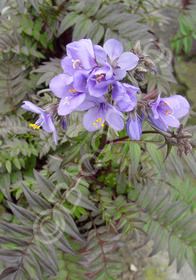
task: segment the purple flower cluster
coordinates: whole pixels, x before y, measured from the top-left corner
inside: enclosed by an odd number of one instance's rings
[[[124,126],[123,116],[121,111],[126,111],[133,110],[137,103],[137,99],[135,93],[140,89],[124,83],[120,83],[119,80],[125,77],[127,70],[132,70],[137,64],[139,59],[136,55],[130,52],[123,52],[122,44],[118,40],[112,39],[108,40],[102,47],[98,45],[93,45],[90,39],[82,39],[67,45],[67,56],[63,58],[61,63],[64,73],[57,75],[51,80],[49,85],[51,90],[60,100],[58,110],[58,114],[64,116],[70,114],[73,110],[87,111],[83,119],[84,127],[89,131],[93,131],[97,130],[104,125],[105,121],[113,128],[117,130],[122,130]],[[112,97],[116,103],[118,108],[113,105],[111,101]],[[109,87],[114,89],[109,94],[108,91]]]
[[[64,116],[68,115],[74,111],[85,111],[83,122],[84,127],[89,131],[95,131],[103,127],[106,121],[113,129],[119,131],[124,128],[123,111],[128,115],[126,126],[127,133],[130,138],[134,140],[140,139],[142,132],[142,123],[146,115],[152,124],[162,130],[166,131],[168,126],[177,127],[180,125],[178,119],[188,113],[190,105],[185,98],[178,95],[166,98],[157,97],[157,99],[147,103],[148,111],[147,115],[140,110],[140,114],[138,114],[136,109],[138,104],[136,94],[139,88],[129,84],[120,81],[126,76],[127,72],[133,69],[137,66],[139,59],[134,53],[128,52],[123,52],[123,46],[118,40],[112,39],[107,40],[102,47],[98,45],[93,45],[90,39],[83,39],[71,43],[66,46],[67,54],[61,61],[63,72],[53,78],[50,82],[49,86],[52,92],[60,99],[57,110],[58,116]],[[56,133],[51,114],[47,112],[28,101],[24,101],[23,108],[34,112],[40,115],[38,122],[46,131],[54,133],[55,143],[57,143]]]

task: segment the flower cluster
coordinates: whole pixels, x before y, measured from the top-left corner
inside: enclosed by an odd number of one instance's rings
[[[51,79],[49,86],[51,91],[59,98],[59,102],[57,112],[59,116],[66,116],[75,111],[85,111],[83,122],[84,127],[89,131],[95,131],[103,127],[106,121],[114,130],[121,131],[124,127],[124,117],[123,112],[126,112],[127,119],[126,124],[126,130],[129,137],[134,140],[139,140],[142,133],[142,122],[146,116],[152,124],[162,130],[167,131],[168,126],[179,127],[180,124],[178,119],[188,113],[190,105],[185,98],[178,95],[166,98],[157,97],[156,99],[145,102],[145,106],[141,106],[142,101],[138,102],[136,94],[139,90],[139,88],[121,81],[126,77],[128,71],[134,69],[137,65],[139,60],[138,56],[130,52],[123,52],[123,46],[118,40],[112,39],[107,40],[102,47],[98,45],[93,45],[90,39],[82,39],[71,43],[66,46],[67,54],[61,61],[63,72]],[[52,119],[52,115],[28,101],[24,101],[23,108],[34,112],[40,114],[39,120],[35,124],[35,128],[41,125],[48,132],[54,132],[55,143],[57,143],[56,132]],[[136,109],[140,106],[140,110]]]

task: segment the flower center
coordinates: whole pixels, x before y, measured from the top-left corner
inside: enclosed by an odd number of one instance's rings
[[[29,126],[33,128],[34,129],[40,129],[40,126],[38,126],[35,124],[30,123]]]
[[[72,58],[73,68],[75,69],[77,69],[81,70],[83,68],[80,66],[81,62],[79,59],[73,60]]]
[[[103,121],[102,123],[102,118],[100,117],[95,121],[97,122],[93,122],[94,127],[95,126],[98,126],[99,123],[101,123],[102,128],[104,125]]]
[[[76,91],[76,89],[75,88],[71,89],[70,87],[69,92],[72,93],[72,92],[75,93]]]
[[[96,80],[96,82],[101,82],[104,77],[104,75],[102,74],[97,74],[96,76],[95,74]]]

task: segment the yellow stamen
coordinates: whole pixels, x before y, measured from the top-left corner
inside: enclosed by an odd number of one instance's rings
[[[28,125],[34,129],[40,129],[40,126],[35,125],[37,124],[31,124],[31,123]]]
[[[72,89],[69,89],[70,94],[72,91]]]
[[[164,102],[165,105],[168,105],[166,104],[168,103]]]
[[[82,67],[79,67],[79,70],[82,70]]]
[[[170,114],[169,113],[169,110],[166,110],[166,115]]]
[[[104,124],[102,122],[101,126],[104,127]]]
[[[73,90],[74,94],[76,91],[75,87]]]
[[[100,121],[96,120],[97,123]]]
[[[98,119],[100,123],[102,122],[102,118],[100,116]]]
[[[96,126],[98,124],[95,122],[92,124]]]

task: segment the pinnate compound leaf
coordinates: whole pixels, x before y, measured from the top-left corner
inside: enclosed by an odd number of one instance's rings
[[[71,247],[69,243],[64,235],[62,231],[60,231],[58,227],[53,222],[49,221],[45,223],[43,227],[44,227],[44,231],[41,232],[48,237],[51,243],[51,240],[55,246],[60,249],[67,253],[74,254],[76,254],[75,253]]]
[[[1,250],[0,253],[0,261],[13,263],[17,261],[17,258],[20,258],[22,256],[23,252],[23,250],[17,249],[3,249],[5,250]]]
[[[26,241],[18,238],[7,236],[0,236],[0,243],[4,244],[8,244],[11,243],[15,244],[19,246],[28,246],[29,242]]]
[[[42,269],[46,272],[47,272],[52,275],[56,275],[53,264],[49,258],[48,255],[49,254],[45,254],[40,247],[36,244],[31,244],[30,249],[30,250],[33,254],[35,258],[39,264],[41,269]]]
[[[76,24],[76,22],[80,21],[80,16],[75,12],[71,12],[69,13],[65,16],[61,22],[60,26],[58,30],[57,37],[58,37],[65,31],[72,26]]]
[[[38,172],[35,169],[34,171],[34,175],[35,177],[41,192],[45,198],[49,200],[50,202],[54,202],[58,201],[61,197],[61,195],[57,187],[42,175]]]
[[[131,142],[130,143],[130,149],[131,165],[131,170],[132,176],[135,176],[136,173],[138,168],[141,154],[141,150],[139,144]]]
[[[8,202],[8,204],[15,216],[24,224],[30,224],[30,225],[38,218],[35,214],[28,210],[14,204],[15,203]]]
[[[40,266],[38,262],[32,254],[30,255],[26,255],[24,259],[24,267],[25,267],[27,271],[31,273],[31,275],[36,275],[36,277],[40,280],[44,279],[43,278],[41,272]]]
[[[3,221],[1,221],[0,224],[0,228],[6,232],[6,233],[10,233],[16,235],[28,237],[33,235],[33,231],[32,229],[25,226],[14,224]]]
[[[196,249],[194,248],[188,248],[186,252],[186,255],[188,262],[194,273],[196,276]]]
[[[79,206],[84,208],[87,209],[94,211],[96,211],[97,212],[98,210],[94,205],[84,194],[77,190],[70,190],[66,195],[66,199],[72,204],[76,206]]]
[[[168,243],[168,247],[169,259],[169,265],[171,265],[177,256],[179,248],[179,244],[180,242],[179,238],[174,235],[170,235]]]
[[[15,273],[16,273],[18,269],[18,265],[14,265],[16,266],[12,266],[8,267],[1,272],[0,277],[1,280],[5,280],[14,279]]]
[[[59,205],[57,209],[53,211],[53,217],[55,222],[60,229],[64,232],[65,232],[74,238],[82,242],[84,242],[84,241],[81,236],[77,227],[73,219],[66,209],[66,208],[60,205]]]
[[[51,209],[51,207],[49,203],[37,194],[32,191],[28,188],[22,184],[22,188],[28,202],[31,208],[38,211],[42,210]]]

